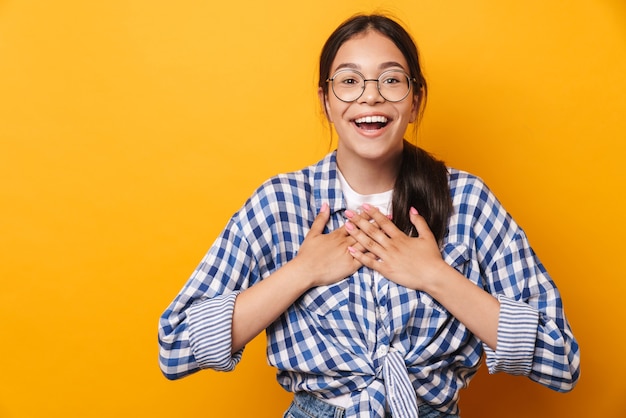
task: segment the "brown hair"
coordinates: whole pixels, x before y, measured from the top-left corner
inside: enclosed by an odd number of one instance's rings
[[[422,149],[405,140],[403,150],[401,166],[395,184],[392,202],[393,212],[393,221],[399,229],[410,235],[417,235],[409,216],[409,207],[415,207],[426,220],[438,242],[442,241],[446,233],[448,219],[452,211],[452,205],[448,182],[448,173],[445,164]],[[330,36],[322,49],[319,65],[319,87],[326,98],[329,92],[327,80],[330,76],[332,63],[340,47],[347,41],[355,36],[371,30],[376,31],[390,39],[398,48],[406,59],[409,69],[409,75],[415,80],[413,84],[413,95],[417,98],[421,116],[425,105],[427,93],[427,85],[421,69],[417,47],[411,36],[399,23],[384,15],[374,14],[370,15],[356,15],[342,23]]]

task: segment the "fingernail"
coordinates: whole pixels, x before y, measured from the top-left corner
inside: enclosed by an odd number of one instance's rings
[[[323,203],[321,207],[320,212],[325,212],[327,211],[329,207],[327,203]]]
[[[352,218],[355,214],[352,210],[346,210],[345,212],[345,216],[348,218]]]
[[[418,211],[413,207],[410,208],[410,213],[414,215],[418,215]]]
[[[346,222],[345,226],[347,230],[352,231],[356,228],[355,227],[351,222]]]
[[[351,254],[354,254],[356,250],[352,247],[350,246],[349,245],[348,250]]]
[[[367,211],[371,210],[371,206],[369,204],[365,203],[362,206],[365,211]]]

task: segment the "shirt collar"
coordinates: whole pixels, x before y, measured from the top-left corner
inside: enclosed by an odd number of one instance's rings
[[[337,170],[336,155],[336,150],[327,155],[320,161],[312,167],[314,179],[314,192],[316,209],[318,213],[323,203],[328,203],[330,208],[331,214],[342,211],[346,209]]]

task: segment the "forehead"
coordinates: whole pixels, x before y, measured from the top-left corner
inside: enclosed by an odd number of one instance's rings
[[[331,67],[331,73],[343,68],[353,68],[363,72],[370,71],[380,71],[390,67],[399,66],[408,72],[408,67],[406,59],[398,47],[394,44],[392,40],[379,32],[371,30],[355,36],[344,42],[338,50]]]

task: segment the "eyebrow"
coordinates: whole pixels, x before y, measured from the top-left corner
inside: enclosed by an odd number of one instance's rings
[[[385,70],[391,68],[398,67],[404,70],[404,68],[400,63],[393,61],[382,62],[378,67],[380,71]],[[362,68],[358,65],[353,63],[342,63],[335,69],[335,73],[336,72],[342,69],[353,69],[358,70]]]

